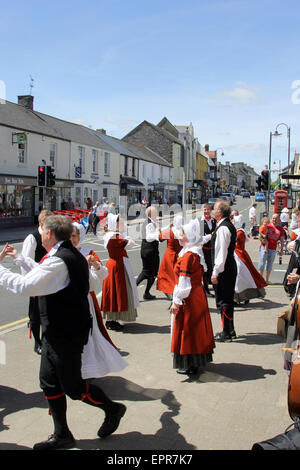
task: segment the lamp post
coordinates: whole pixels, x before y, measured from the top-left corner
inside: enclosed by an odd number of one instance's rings
[[[287,130],[288,146],[288,174],[289,176],[290,162],[290,135],[291,133],[290,128],[287,124],[283,123],[281,123],[277,125],[275,131],[273,135],[275,136],[279,136],[281,135],[278,131],[278,127],[283,126],[285,126]],[[288,177],[288,193],[289,191],[290,185],[290,181]]]

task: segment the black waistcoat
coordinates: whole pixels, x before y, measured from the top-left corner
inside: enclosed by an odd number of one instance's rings
[[[141,252],[144,254],[158,253],[159,251],[159,242],[155,240],[151,242],[148,242],[146,239],[146,226],[153,221],[150,219],[149,219],[143,223],[142,228],[142,235]]]
[[[201,221],[203,223],[204,229],[204,236],[207,235],[215,233],[217,221],[213,218],[211,218],[211,223],[212,227],[210,230],[210,228],[207,221],[205,219]],[[207,248],[211,248],[212,245],[211,240],[209,242],[203,245],[203,247]]]
[[[212,248],[212,260],[214,264],[215,246],[215,244],[218,231],[220,227],[225,226],[229,229],[231,236],[231,240],[229,245],[228,250],[227,256],[224,269],[224,272],[230,270],[231,268],[236,269],[236,262],[234,257],[234,253],[236,245],[237,234],[236,229],[232,223],[230,222],[229,218],[225,218],[222,222],[216,229],[212,236],[211,240]]]
[[[90,314],[88,298],[89,288],[89,269],[88,264],[84,256],[72,245],[70,241],[66,241],[61,244],[56,253],[55,256],[62,259],[67,266],[70,282],[67,287],[53,294],[39,297],[39,306],[42,329],[48,340],[57,341],[61,341],[68,339],[81,344],[86,344],[92,323],[92,319]]]
[[[43,247],[42,242],[41,235],[37,229],[33,234],[32,232],[32,234],[35,239],[37,244],[35,252],[35,256],[34,260],[37,262],[38,262],[45,256],[47,252],[45,248]]]

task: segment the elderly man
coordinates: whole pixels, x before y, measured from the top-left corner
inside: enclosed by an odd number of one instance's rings
[[[157,209],[153,206],[151,206],[146,209],[146,215],[147,219],[142,226],[142,234],[141,255],[143,268],[137,279],[136,283],[138,285],[145,279],[147,279],[147,283],[143,298],[146,300],[154,300],[156,297],[150,294],[150,290],[155,281],[158,272],[160,260],[159,255],[159,236],[161,231],[157,221]]]
[[[54,424],[54,433],[45,441],[35,444],[34,450],[52,450],[60,448],[69,448],[75,446],[75,441],[67,423],[66,410],[67,406],[66,395],[75,400],[80,400],[88,404],[102,409],[105,413],[105,419],[98,431],[98,436],[104,438],[116,430],[122,417],[126,410],[126,406],[111,401],[99,387],[88,383],[81,375],[81,357],[84,346],[87,342],[91,326],[91,317],[89,309],[88,296],[90,285],[89,267],[86,259],[69,241],[74,227],[68,217],[52,215],[46,218],[42,232],[42,243],[47,252],[46,258],[38,264],[29,258],[18,257],[15,249],[6,244],[0,255],[0,261],[9,254],[18,259],[19,264],[23,265],[28,271],[25,275],[14,273],[0,265],[0,285],[7,290],[16,294],[39,297],[39,308],[43,335],[42,340],[42,351],[40,367],[40,385],[45,394]]]
[[[210,240],[202,246],[205,261],[207,270],[204,274],[203,279],[204,286],[206,293],[210,296],[212,295],[209,290],[209,284],[211,284],[211,278],[213,266],[211,252],[212,248],[211,244],[211,240]],[[211,235],[215,231],[216,227],[216,222],[215,218],[211,214],[211,208],[210,204],[203,204],[203,216],[201,217],[200,224],[203,224],[203,235]]]
[[[213,272],[211,278],[212,284],[214,285],[216,294],[216,304],[221,314],[223,330],[215,336],[215,341],[226,342],[231,342],[236,336],[234,328],[234,292],[237,273],[237,268],[234,253],[237,235],[235,227],[230,220],[231,210],[229,204],[225,201],[217,201],[214,206],[214,215],[217,221],[216,229],[212,236],[212,248]]]

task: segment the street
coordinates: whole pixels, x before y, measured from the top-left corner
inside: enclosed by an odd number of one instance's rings
[[[172,367],[172,359],[169,352],[170,342],[170,327],[169,302],[161,292],[151,289],[158,299],[151,301],[142,301],[143,286],[139,287],[140,304],[136,322],[126,324],[123,332],[109,332],[129,366],[119,374],[110,374],[101,380],[101,385],[111,398],[125,403],[128,410],[117,432],[105,441],[97,439],[96,431],[103,418],[101,414],[80,403],[68,400],[68,414],[70,426],[77,440],[77,449],[126,450],[218,450],[250,450],[253,443],[281,433],[291,422],[288,414],[286,394],[287,386],[287,376],[283,368],[283,338],[277,334],[277,316],[287,308],[288,301],[281,284],[288,257],[286,255],[283,266],[276,264],[264,299],[255,299],[246,306],[235,307],[237,339],[231,343],[217,343],[213,360],[199,376],[193,378],[178,375]],[[0,426],[2,430],[0,449],[30,449],[34,443],[50,434],[51,424],[38,381],[39,356],[33,352],[33,341],[29,340],[26,324],[27,300],[1,291],[2,305],[0,344],[5,346],[5,360],[0,361],[1,375],[0,398],[2,410]],[[107,253],[103,248],[102,241],[89,234],[85,244],[95,250],[104,263],[107,259]],[[128,252],[136,277],[141,267],[138,244]],[[208,299],[214,332],[220,331],[221,326],[214,299]],[[249,240],[247,250],[257,266],[259,240]],[[237,208],[246,219],[251,201],[238,198]],[[162,255],[165,248],[163,243],[160,248]]]

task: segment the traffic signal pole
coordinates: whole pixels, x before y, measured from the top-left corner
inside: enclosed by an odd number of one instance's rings
[[[269,172],[268,183],[267,195],[266,202],[266,211],[269,217],[269,205],[270,193],[270,189],[271,177],[270,179],[271,171],[271,160],[272,142],[272,132],[270,132],[269,152],[269,159],[268,168]]]

